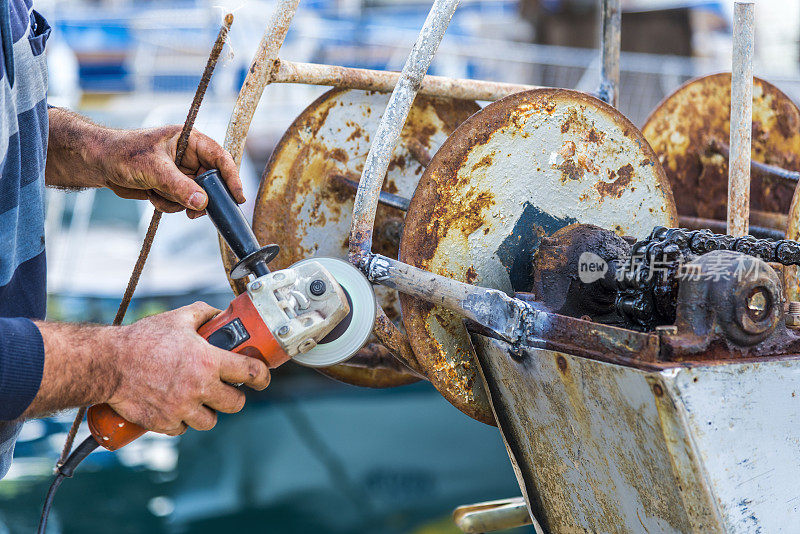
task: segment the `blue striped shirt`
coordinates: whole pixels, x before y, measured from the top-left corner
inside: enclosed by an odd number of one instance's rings
[[[0,56],[0,173],[0,478],[7,472],[21,423],[17,421],[36,395],[41,381],[44,358],[44,349],[41,334],[31,319],[43,319],[46,311],[46,268],[44,234],[44,216],[45,162],[48,132],[47,73],[44,49],[51,29],[44,18],[33,10],[32,0],[0,0]]]

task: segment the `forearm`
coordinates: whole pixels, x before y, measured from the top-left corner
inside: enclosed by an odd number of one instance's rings
[[[115,327],[60,323],[39,321],[34,322],[43,336],[45,357],[41,384],[38,393],[23,415],[27,417],[37,417],[61,410],[108,401],[119,384],[120,378],[118,367],[115,363],[117,349],[114,339],[121,333],[121,327]]]
[[[105,174],[104,163],[112,149],[110,148],[120,131],[97,125],[82,116],[61,108],[50,108],[49,113],[49,132],[45,176],[46,184],[53,187],[78,188],[100,187],[105,185]]]

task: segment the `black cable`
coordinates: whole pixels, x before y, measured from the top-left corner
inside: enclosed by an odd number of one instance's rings
[[[99,446],[98,442],[90,435],[73,451],[64,463],[57,468],[55,477],[48,491],[43,507],[37,532],[39,534],[45,534],[47,522],[50,511],[54,498],[56,492],[65,478],[71,478],[76,467],[93,451]]]

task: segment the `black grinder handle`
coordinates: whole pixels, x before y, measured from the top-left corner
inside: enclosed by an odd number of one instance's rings
[[[197,183],[203,188],[208,197],[208,203],[206,209],[207,214],[223,238],[230,247],[238,259],[242,259],[260,248],[257,240],[245,217],[222,178],[218,170],[212,169],[202,174],[196,178]]]

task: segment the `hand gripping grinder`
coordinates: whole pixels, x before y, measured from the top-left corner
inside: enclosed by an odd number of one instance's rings
[[[230,273],[233,279],[254,276],[247,286],[247,290],[232,301],[228,308],[200,327],[197,331],[214,346],[260,359],[273,369],[291,359],[305,366],[322,367],[334,365],[347,360],[363,346],[371,332],[375,318],[376,307],[375,298],[371,285],[357,269],[343,260],[332,258],[316,258],[303,260],[284,270],[270,272],[267,265],[278,253],[278,245],[260,247],[253,232],[217,170],[209,170],[196,178],[208,196],[207,214],[239,260]],[[99,445],[114,452],[147,432],[144,428],[125,420],[106,403],[89,407],[87,421],[92,435],[82,442],[58,470],[45,503],[42,528],[56,488],[65,477],[71,477],[76,466]]]

